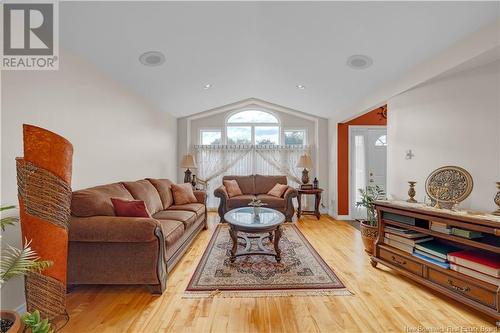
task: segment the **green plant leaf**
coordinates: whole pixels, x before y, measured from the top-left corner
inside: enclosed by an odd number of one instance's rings
[[[18,249],[12,246],[8,245],[8,248],[2,251],[0,258],[0,280],[1,284],[13,277],[19,275],[25,275],[30,272],[35,271],[40,271],[50,267],[53,263],[49,261],[40,260],[35,251],[30,248],[31,241],[29,242],[26,241],[23,249]]]
[[[41,319],[40,311],[36,310],[32,312],[34,313],[27,313],[22,316],[22,320],[27,327],[31,328],[31,332],[34,333],[51,333],[55,332],[51,329],[51,325],[49,322],[47,318],[42,320]]]
[[[2,211],[16,208],[16,206],[15,205],[11,205],[9,206],[0,206],[0,212]]]
[[[13,217],[9,217],[1,218],[0,221],[0,227],[2,231],[5,231],[6,226],[11,225],[13,225],[19,221],[18,217],[11,216]],[[0,212],[7,210],[16,208],[16,206],[12,205],[8,206],[1,206],[0,208]]]
[[[16,217],[6,217],[0,219],[0,227],[2,231],[5,231],[6,226],[10,225],[14,225],[20,220]]]

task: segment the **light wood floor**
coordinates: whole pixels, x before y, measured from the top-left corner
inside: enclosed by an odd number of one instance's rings
[[[485,316],[413,282],[380,265],[373,269],[364,250],[359,232],[347,223],[324,217],[319,221],[312,217],[304,217],[297,223],[300,229],[325,260],[334,270],[354,296],[271,297],[265,298],[230,298],[182,299],[182,294],[208,242],[217,222],[216,214],[210,213],[210,228],[200,234],[192,246],[169,276],[167,291],[161,296],[151,296],[143,286],[79,286],[68,295],[67,306],[71,319],[62,332],[260,332],[412,332],[406,329],[422,327],[429,329],[471,327],[493,329],[494,320]]]

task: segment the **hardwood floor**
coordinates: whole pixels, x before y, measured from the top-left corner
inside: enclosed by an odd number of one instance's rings
[[[217,222],[216,214],[209,213],[210,228],[200,234],[192,246],[169,276],[167,291],[161,296],[151,296],[144,286],[79,286],[68,295],[67,305],[71,320],[61,332],[270,332],[413,332],[417,332],[417,328],[444,329],[440,332],[460,332],[470,328],[494,331],[494,320],[401,276],[380,265],[376,268],[372,268],[364,251],[359,231],[347,223],[323,216],[318,222],[315,217],[304,217],[296,224],[319,253],[334,270],[354,296],[328,296],[247,298],[228,298],[182,299],[183,292],[208,242]]]

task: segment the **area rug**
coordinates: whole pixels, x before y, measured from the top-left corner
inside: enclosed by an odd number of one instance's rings
[[[255,255],[237,257],[234,263],[230,262],[229,255],[232,244],[227,225],[220,224],[216,229],[186,289],[184,298],[220,296],[225,297],[255,297],[278,296],[309,296],[352,295],[333,271],[325,262],[295,225],[288,224],[283,226],[283,233],[280,243],[282,261],[278,264],[273,256]],[[262,243],[267,248],[272,249],[272,244],[267,240]],[[240,240],[238,249],[242,250],[244,241]]]

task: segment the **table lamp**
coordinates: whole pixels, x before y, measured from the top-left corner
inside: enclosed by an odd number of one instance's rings
[[[308,169],[312,169],[312,160],[310,156],[306,154],[302,154],[304,155],[301,155],[298,161],[297,166],[299,168],[303,168],[302,175],[302,183],[304,184],[308,184],[309,180]]]
[[[191,168],[197,168],[196,163],[194,157],[190,154],[186,154],[188,155],[184,155],[181,162],[181,166],[182,168],[186,168],[184,180],[184,183],[191,183],[192,181],[192,173],[190,169]]]

